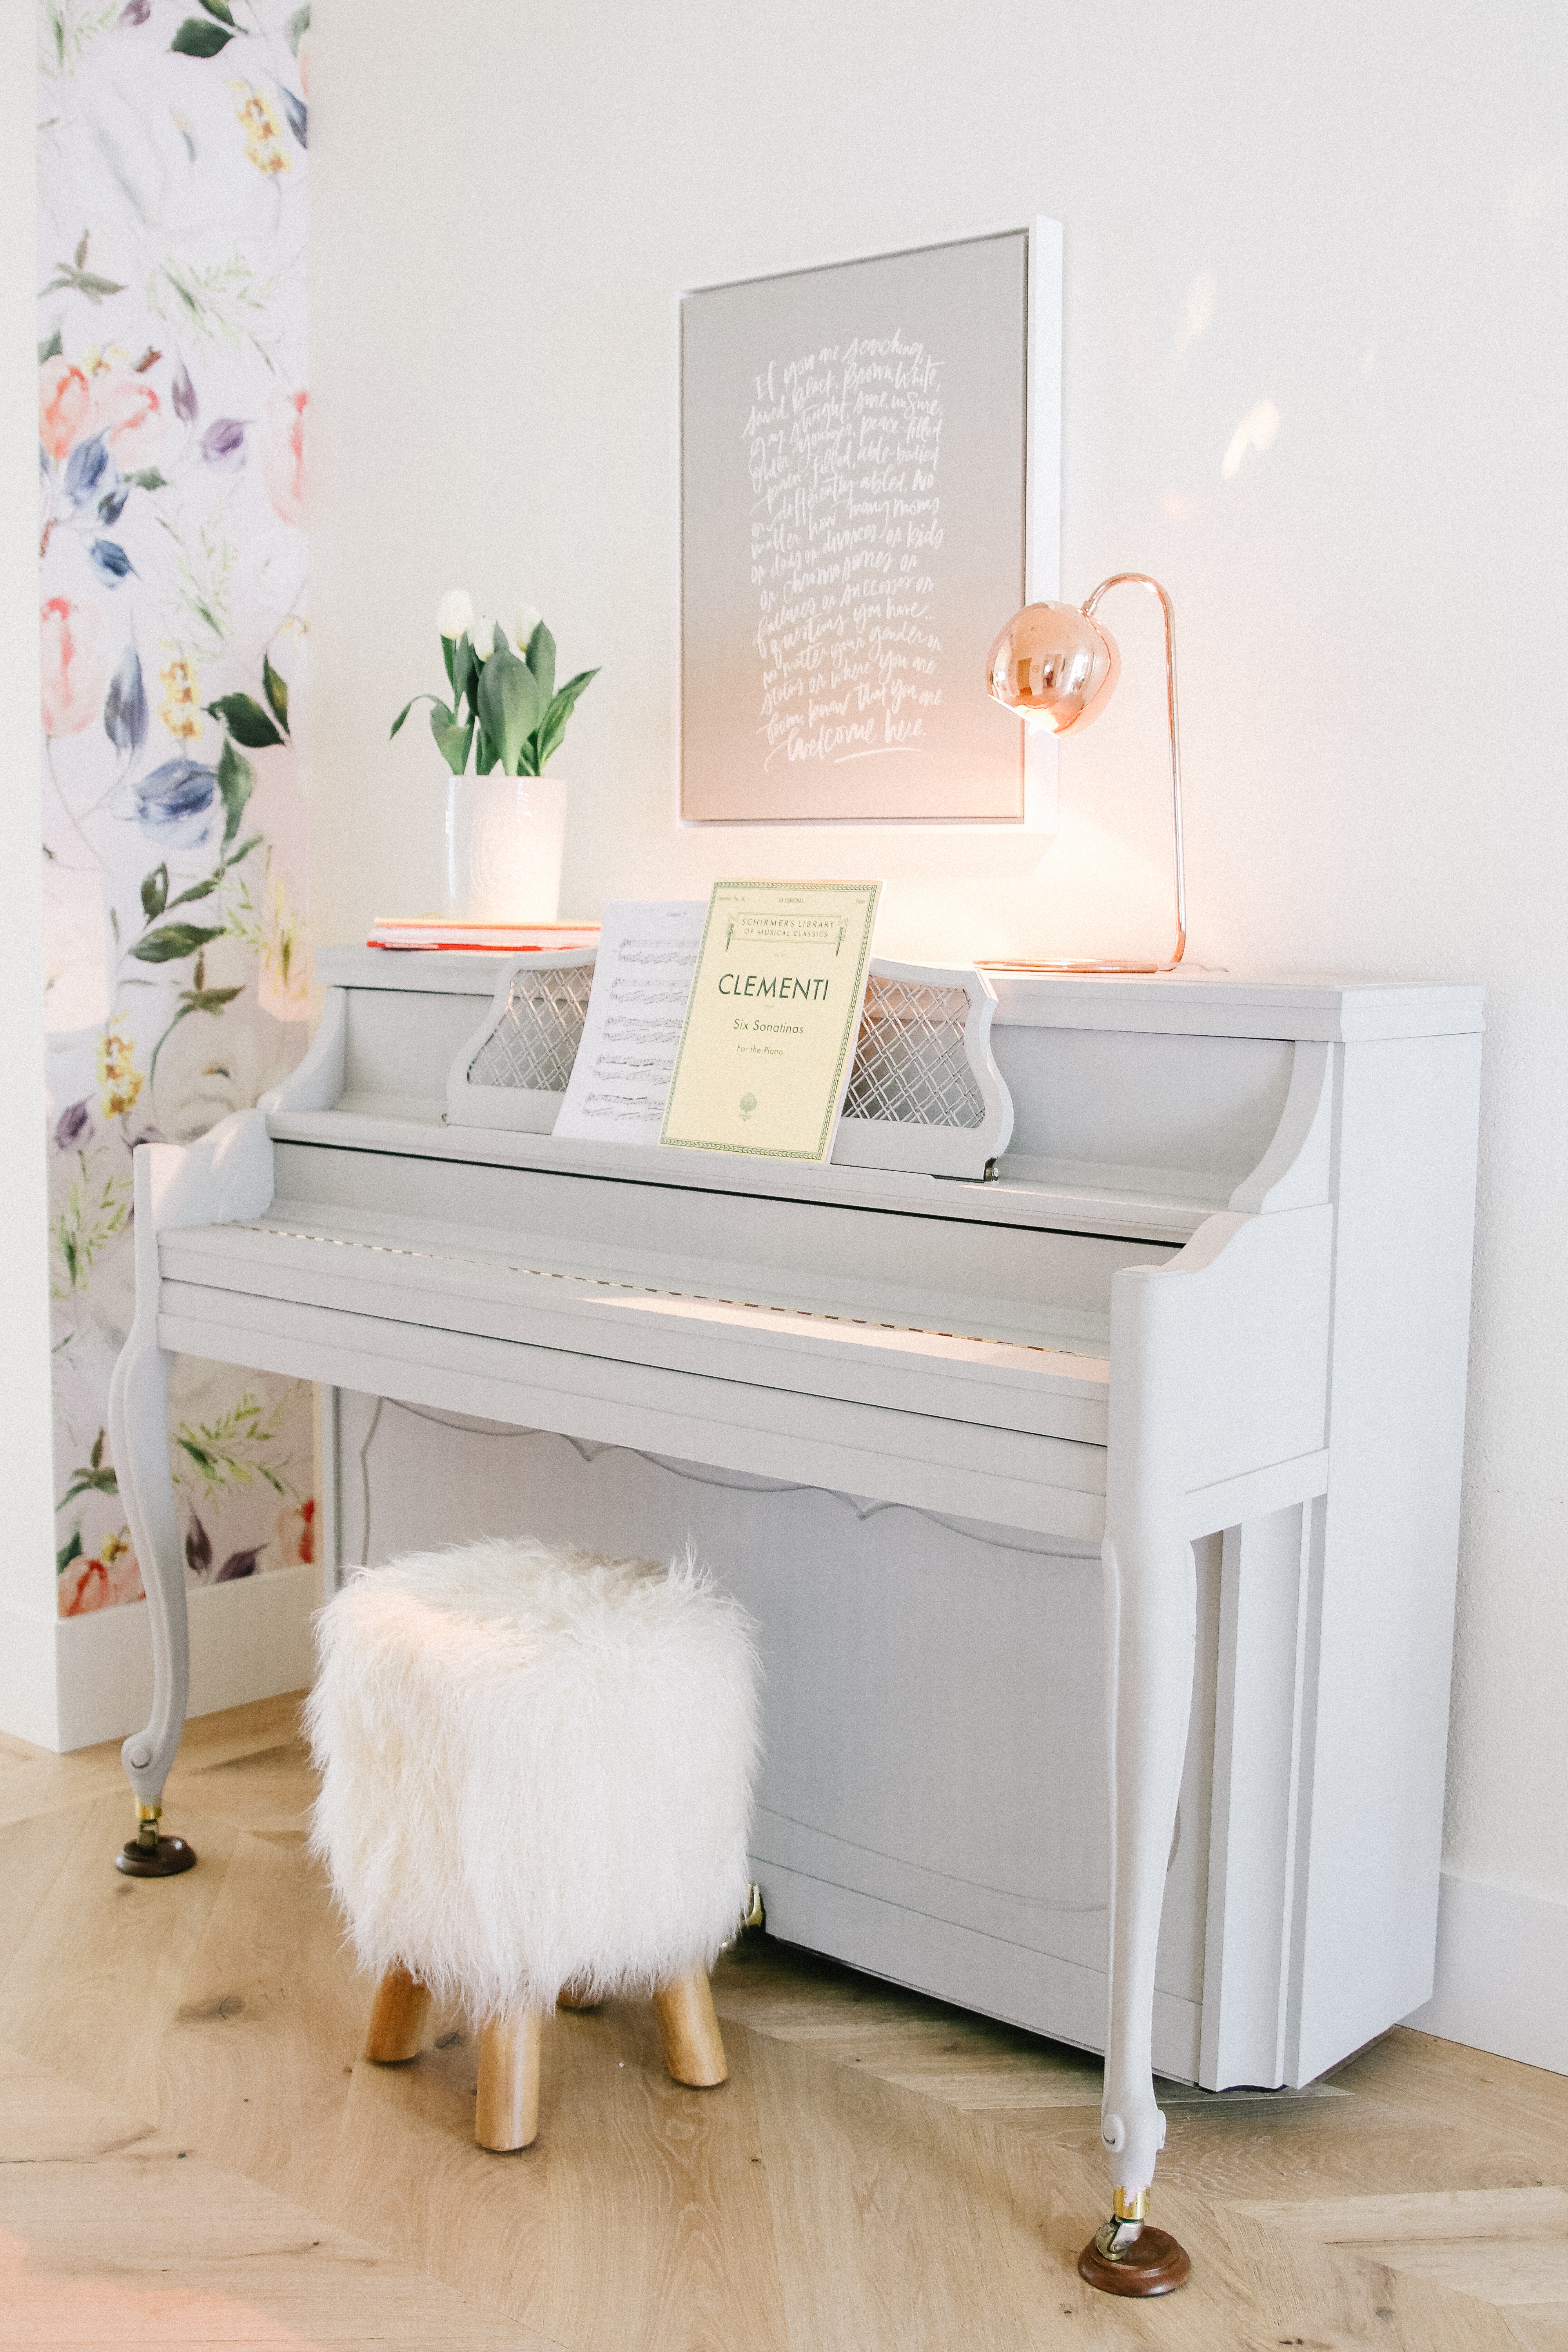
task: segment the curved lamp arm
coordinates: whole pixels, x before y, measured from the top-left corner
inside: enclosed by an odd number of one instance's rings
[[[1159,599],[1163,617],[1167,675],[1167,703],[1172,780],[1176,934],[1173,950],[1164,970],[1173,968],[1183,960],[1186,940],[1186,913],[1180,772],[1176,676],[1173,645],[1173,610],[1171,599],[1161,583],[1149,575],[1127,572],[1110,577],[1095,589],[1081,608],[1085,617],[1091,620],[1099,604],[1110,591],[1122,585],[1142,586],[1152,592]]]

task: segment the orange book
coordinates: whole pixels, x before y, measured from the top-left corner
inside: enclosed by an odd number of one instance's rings
[[[462,950],[512,953],[566,950],[595,945],[600,931],[597,922],[508,922],[497,920],[465,921],[433,916],[422,918],[377,918],[365,944],[395,951]]]

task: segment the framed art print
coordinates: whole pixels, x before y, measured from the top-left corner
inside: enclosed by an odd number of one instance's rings
[[[1054,825],[1054,761],[984,691],[984,658],[1000,626],[1026,599],[1057,593],[1059,493],[1060,229],[1044,220],[1026,228],[690,291],[679,298],[679,814],[684,823]]]

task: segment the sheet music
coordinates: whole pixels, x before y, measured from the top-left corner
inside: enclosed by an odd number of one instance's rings
[[[707,912],[707,901],[611,901],[603,911],[592,992],[575,1063],[552,1132],[559,1137],[656,1145],[658,1138]]]

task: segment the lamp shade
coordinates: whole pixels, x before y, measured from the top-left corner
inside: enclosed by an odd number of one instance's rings
[[[1175,908],[1175,947],[1167,965],[1109,959],[1083,961],[984,960],[987,969],[1023,971],[1091,972],[1145,972],[1173,969],[1183,959],[1187,937],[1173,604],[1165,589],[1148,574],[1126,572],[1112,575],[1093,591],[1082,608],[1054,602],[1034,602],[1015,614],[994,644],[987,661],[986,682],[990,697],[1025,719],[1060,736],[1083,730],[1098,716],[1116,688],[1121,662],[1115,641],[1096,617],[1098,605],[1111,589],[1134,585],[1151,591],[1160,601],[1164,624]]]
[[[1120,676],[1121,657],[1115,642],[1104,626],[1075,605],[1043,601],[1025,606],[1013,616],[995,641],[987,661],[987,686],[992,698],[1026,719],[1059,736],[1085,729],[1098,717],[1110,698]]]

